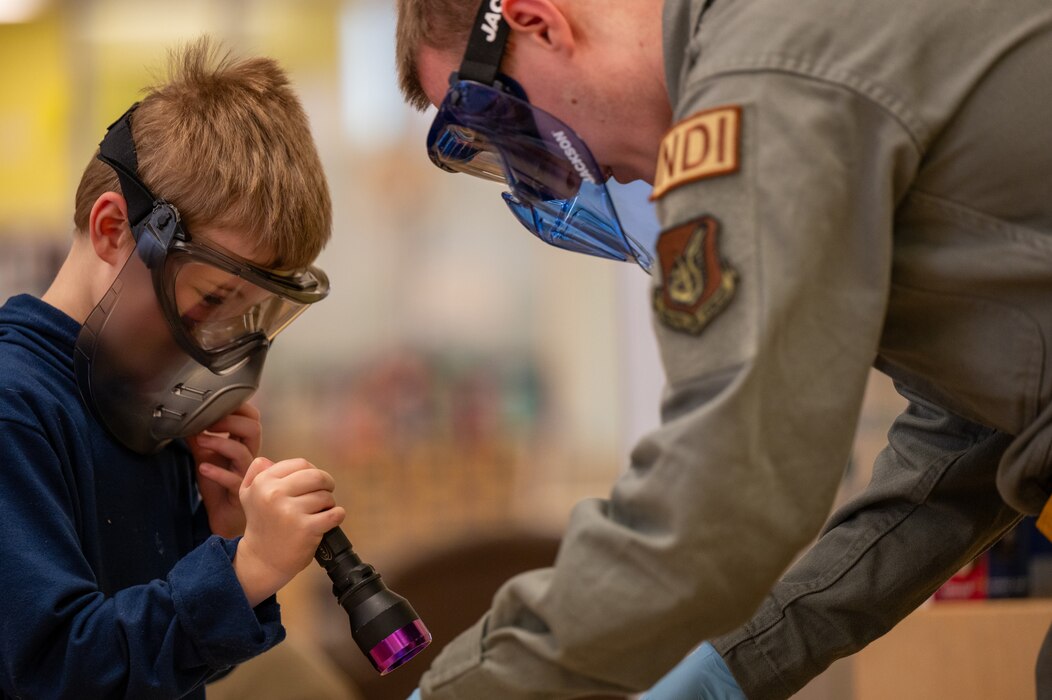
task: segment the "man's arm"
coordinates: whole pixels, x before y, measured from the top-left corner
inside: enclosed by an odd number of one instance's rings
[[[889,435],[889,444],[876,460],[872,482],[865,492],[835,514],[812,549],[784,575],[749,623],[713,642],[748,698],[769,700],[791,696],[835,660],[854,653],[889,630],[928,597],[945,580],[1007,532],[1022,517],[1002,501],[995,484],[998,462],[1012,437],[963,420],[904,390],[912,405],[896,421]]]
[[[702,639],[714,637],[746,622],[799,550],[812,541],[826,518],[849,452],[869,368],[876,354],[890,284],[892,215],[899,189],[918,159],[914,144],[898,122],[871,101],[822,81],[774,73],[731,76],[700,85],[677,118],[729,104],[741,108],[740,164],[737,172],[673,188],[658,205],[667,227],[717,221],[717,256],[736,281],[731,299],[697,335],[655,321],[669,385],[661,427],[636,446],[629,471],[618,480],[608,500],[585,501],[576,507],[554,567],[518,576],[500,589],[486,618],[445,648],[421,683],[424,700],[487,698],[568,698],[590,693],[627,693],[646,689]]]

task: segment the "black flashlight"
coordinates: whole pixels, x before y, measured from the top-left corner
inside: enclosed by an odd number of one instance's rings
[[[352,636],[356,643],[378,672],[384,675],[407,662],[430,644],[432,636],[406,599],[387,588],[380,575],[371,565],[363,563],[353,550],[350,542],[341,528],[337,527],[325,533],[315,555],[316,561],[324,567],[333,584],[333,594],[349,616]]]

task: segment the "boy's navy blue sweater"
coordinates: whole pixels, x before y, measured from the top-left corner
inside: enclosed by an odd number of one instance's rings
[[[204,698],[204,683],[219,673],[270,648],[285,636],[274,598],[251,610],[231,566],[237,542],[210,535],[194,482],[192,457],[180,440],[153,456],[136,455],[118,443],[95,421],[79,395],[73,369],[74,344],[80,327],[76,321],[37,298],[22,294],[0,307],[0,696],[19,698]]]

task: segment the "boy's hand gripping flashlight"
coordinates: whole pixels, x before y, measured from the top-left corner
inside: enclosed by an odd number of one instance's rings
[[[333,594],[349,616],[352,636],[359,647],[380,674],[384,675],[405,663],[429,645],[432,636],[407,600],[387,588],[376,571],[357,556],[344,532],[338,526],[325,534],[315,554],[316,561],[324,567],[333,584]]]

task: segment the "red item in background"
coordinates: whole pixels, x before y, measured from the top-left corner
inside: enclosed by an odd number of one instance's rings
[[[985,553],[960,570],[940,587],[934,594],[934,600],[969,600],[986,599],[988,595],[988,557]]]

